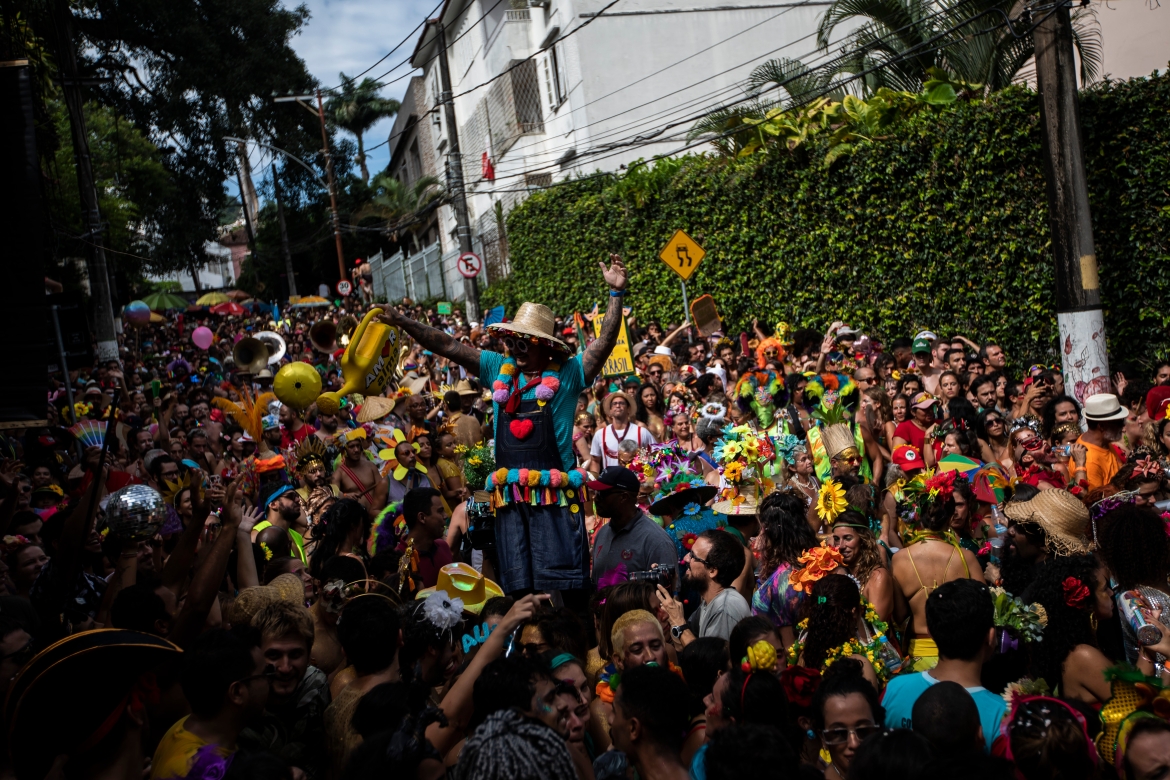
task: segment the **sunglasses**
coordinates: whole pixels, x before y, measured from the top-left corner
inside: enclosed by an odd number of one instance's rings
[[[537,344],[539,340],[534,338],[526,339],[520,339],[506,336],[503,340],[504,345],[510,352],[523,354],[528,352],[529,348],[529,344]]]
[[[656,370],[651,370],[648,372],[650,375],[657,376],[661,376],[664,372],[660,369]]]
[[[708,561],[699,557],[688,551],[684,557],[685,558],[689,557],[693,561],[699,562],[705,566],[709,566]]]
[[[1004,420],[997,418],[988,418],[985,422],[985,426],[996,425],[1002,425]]]
[[[834,746],[846,744],[851,734],[856,737],[859,743],[864,741],[870,736],[879,733],[883,730],[881,726],[873,724],[859,726],[853,729],[840,728],[823,730],[821,734],[823,744],[827,746]]]

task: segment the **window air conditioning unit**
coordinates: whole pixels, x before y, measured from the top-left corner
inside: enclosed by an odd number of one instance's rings
[[[550,0],[528,0],[528,6],[530,7],[547,8],[550,4]]]

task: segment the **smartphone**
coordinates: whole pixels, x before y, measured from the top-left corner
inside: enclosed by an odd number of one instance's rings
[[[223,487],[223,477],[219,475],[214,475],[214,474],[209,477],[209,486],[217,489]]]

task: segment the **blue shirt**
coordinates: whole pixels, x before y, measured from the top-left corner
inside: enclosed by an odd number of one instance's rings
[[[575,355],[562,361],[559,375],[560,386],[550,403],[553,428],[564,472],[576,468],[576,459],[573,449],[573,428],[578,396],[586,388],[580,357]],[[482,350],[480,361],[479,380],[483,386],[490,389],[494,381],[499,378],[499,371],[505,360],[503,354]],[[499,405],[493,402],[494,417],[493,425],[498,425],[501,415]],[[535,399],[535,386],[523,394],[522,399]],[[493,430],[493,439],[498,437]]]
[[[689,771],[689,777],[693,780],[706,780],[707,775],[705,767],[705,755],[710,743],[704,742],[694,754]]]
[[[890,728],[912,728],[912,709],[919,696],[928,688],[938,682],[925,671],[917,674],[898,675],[891,679],[886,688],[882,703],[885,709],[885,727]],[[992,743],[999,734],[1001,722],[1005,714],[1007,706],[1003,698],[980,686],[965,688],[974,700],[978,710],[987,750],[990,751]]]

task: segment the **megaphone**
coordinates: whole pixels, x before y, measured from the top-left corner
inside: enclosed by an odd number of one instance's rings
[[[333,353],[337,348],[336,337],[337,339],[337,326],[330,320],[322,320],[311,327],[309,331],[309,339],[312,345],[317,351],[328,354]]]
[[[242,373],[255,374],[266,367],[269,361],[268,347],[264,342],[252,337],[246,337],[237,342],[233,348],[232,357],[237,367]]]
[[[255,338],[265,344],[268,351],[268,356],[267,365],[273,365],[278,363],[285,355],[287,351],[287,346],[283,337],[276,333],[271,331],[260,332],[255,334]]]

